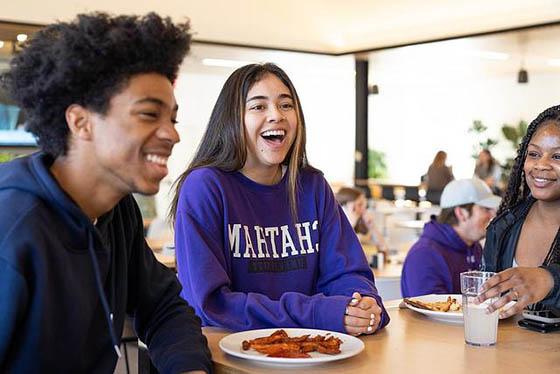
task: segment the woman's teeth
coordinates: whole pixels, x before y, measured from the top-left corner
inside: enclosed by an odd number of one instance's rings
[[[166,166],[168,159],[168,157],[160,156],[153,154],[149,154],[147,155],[146,155],[145,159],[149,162],[155,163],[159,165]]]
[[[261,134],[261,136],[266,137],[284,137],[286,133],[285,130],[267,130]]]

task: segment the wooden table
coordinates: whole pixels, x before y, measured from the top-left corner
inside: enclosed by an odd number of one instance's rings
[[[172,269],[176,269],[176,261],[175,256],[165,254],[162,252],[163,246],[169,242],[168,240],[158,239],[148,239],[147,237],[146,241],[149,246],[152,250],[157,260],[166,266]]]
[[[514,317],[500,322],[497,345],[493,347],[473,347],[465,344],[463,326],[434,321],[411,310],[397,308],[397,303],[393,302],[387,307],[392,320],[387,328],[374,335],[360,338],[365,342],[365,350],[357,356],[344,360],[323,364],[292,368],[292,372],[315,373],[346,373],[351,374],[368,373],[404,373],[408,374],[425,373],[508,373],[549,373],[558,372],[560,365],[560,332],[545,334],[524,330],[518,327]],[[269,374],[287,372],[286,367],[264,365],[227,355],[219,349],[218,343],[221,338],[228,334],[225,330],[207,327],[202,330],[208,339],[215,364],[216,373],[264,373]]]
[[[395,222],[395,226],[402,228],[413,229],[417,231],[419,233],[421,233],[427,221],[421,220],[406,220],[404,221],[397,221]]]

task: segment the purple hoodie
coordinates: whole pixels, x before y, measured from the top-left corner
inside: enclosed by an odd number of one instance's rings
[[[423,233],[417,242],[412,246],[404,262],[401,281],[401,290],[403,297],[410,297],[429,294],[460,294],[460,272],[479,269],[482,255],[482,246],[477,242],[469,247],[458,235],[450,225],[438,223],[434,218],[424,226]]]
[[[175,240],[179,278],[184,286],[182,296],[190,301],[205,325],[225,327],[234,330],[280,327],[300,327],[324,329],[344,332],[344,312],[354,291],[373,298],[383,307],[374,282],[373,274],[367,263],[364,253],[354,232],[322,174],[313,170],[303,170],[300,174],[298,194],[298,215],[296,223],[292,219],[288,202],[287,175],[277,185],[267,186],[256,183],[238,172],[224,172],[214,168],[200,168],[190,173],[181,187],[175,227]],[[380,328],[387,324],[390,317],[383,311]]]

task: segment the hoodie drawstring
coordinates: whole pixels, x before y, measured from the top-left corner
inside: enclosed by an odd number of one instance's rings
[[[98,262],[94,250],[94,241],[92,231],[88,229],[88,249],[91,259],[94,272],[97,290],[101,301],[108,326],[109,332],[114,349],[116,353],[119,358],[122,356],[119,347],[118,340],[115,333],[113,323],[113,317],[108,304],[101,280]]]

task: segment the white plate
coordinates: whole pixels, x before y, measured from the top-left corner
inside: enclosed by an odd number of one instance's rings
[[[334,355],[323,354],[316,352],[310,352],[310,358],[291,358],[269,357],[252,349],[245,351],[242,348],[242,341],[268,336],[280,328],[272,328],[268,329],[252,330],[231,334],[221,339],[218,346],[225,352],[233,356],[264,363],[275,364],[300,365],[315,364],[345,359],[359,354],[364,348],[364,343],[358,338],[345,334],[323,330],[292,328],[283,328],[290,337],[310,334],[312,336],[329,334],[342,340],[340,347],[341,353]]]
[[[404,303],[408,308],[417,312],[423,314],[432,319],[436,320],[450,323],[463,324],[463,315],[462,311],[452,312],[444,312],[434,311],[418,308],[408,304]],[[443,302],[447,301],[448,296],[449,297],[457,299],[457,303],[462,305],[462,294],[432,294],[428,295],[413,297],[408,298],[414,301],[415,300],[419,300],[423,302],[436,302],[440,301]],[[505,305],[501,310],[506,310],[512,307],[516,303],[515,301],[511,301]]]
[[[408,308],[419,313],[423,314],[432,319],[450,323],[463,324],[463,315],[461,311],[453,312],[446,312],[434,311],[418,308],[408,304],[404,303]],[[459,304],[462,304],[462,294],[452,294],[438,295],[432,294],[428,295],[413,297],[408,298],[414,301],[417,300],[424,302],[436,302],[441,301],[446,302],[448,297],[455,298]]]

